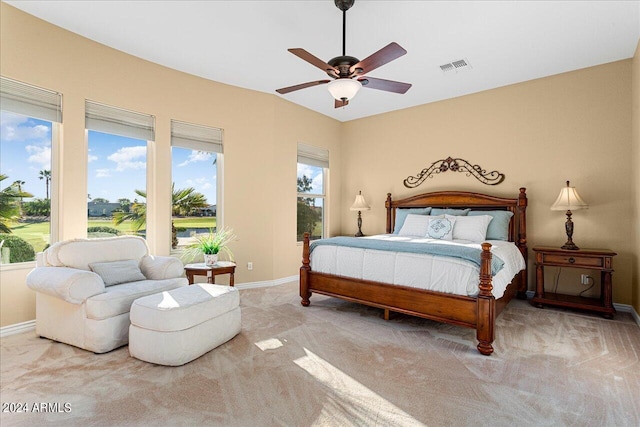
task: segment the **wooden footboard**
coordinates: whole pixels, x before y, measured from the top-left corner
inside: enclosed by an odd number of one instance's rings
[[[303,257],[300,272],[300,288],[301,304],[307,307],[310,303],[310,297],[314,292],[384,309],[386,319],[388,311],[392,311],[457,325],[475,328],[478,342],[477,349],[482,355],[490,355],[494,351],[492,344],[495,337],[495,320],[497,316],[516,293],[523,298],[527,289],[527,276],[526,269],[516,276],[501,298],[496,300],[492,292],[493,288],[491,270],[491,244],[484,242],[482,248],[479,281],[479,291],[477,297],[463,296],[425,290],[315,272],[310,268],[310,247],[309,234],[305,232],[303,244]],[[387,215],[387,233],[392,232],[395,221],[395,209],[400,208],[431,206],[436,207],[470,208],[489,211],[498,209],[511,211],[514,215],[509,224],[509,240],[516,243],[526,262],[527,258],[526,219],[525,214],[527,203],[525,189],[521,188],[517,199],[508,199],[468,192],[442,192],[428,193],[393,202],[389,193],[386,201]]]

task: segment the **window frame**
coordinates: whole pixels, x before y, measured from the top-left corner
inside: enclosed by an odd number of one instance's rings
[[[90,147],[89,135],[91,131],[114,136],[137,140],[145,143],[145,179],[144,190],[146,194],[145,203],[145,238],[152,248],[156,237],[151,231],[155,230],[156,198],[153,160],[155,153],[154,147],[155,141],[156,119],[154,115],[107,104],[85,98],[85,144],[88,154]],[[87,159],[87,192],[89,189],[89,168]],[[87,225],[89,220],[88,209],[87,210]]]
[[[49,166],[51,173],[49,200],[50,204],[49,223],[49,245],[56,243],[60,238],[60,187],[61,183],[60,156],[63,106],[63,97],[62,93],[2,76],[0,76],[0,97],[3,101],[3,111],[51,123],[51,154]],[[37,261],[37,253],[36,260],[17,263],[0,264],[0,270],[5,271],[32,267]]]
[[[303,193],[297,192],[296,203],[298,198],[319,198],[323,200],[322,207],[322,229],[320,239],[325,238],[327,230],[327,206],[328,194],[327,187],[328,179],[329,167],[321,167],[322,171],[322,185],[323,193]],[[302,164],[307,166],[320,167],[320,166],[311,165],[303,162],[297,161],[296,166]],[[302,240],[298,240],[296,230],[296,242],[301,244]],[[296,228],[297,226],[297,219],[296,221]],[[297,208],[297,202],[296,204],[296,210]],[[297,180],[297,173],[296,178]]]
[[[173,157],[173,148],[175,147],[186,150],[193,150],[216,154],[216,171],[215,175],[216,183],[216,229],[224,228],[224,212],[223,208],[224,204],[223,184],[224,158],[224,129],[213,126],[192,123],[175,119],[171,119],[171,138],[170,142],[171,154],[171,182],[174,183]],[[186,245],[180,245],[175,248],[172,247],[170,242],[170,253],[175,254],[182,253]],[[170,221],[173,221],[173,209],[170,205]],[[211,145],[211,150],[201,149],[206,147],[209,142]],[[217,135],[206,135],[210,131]],[[197,147],[187,145],[195,143]],[[190,136],[188,134],[192,132],[196,132]],[[187,141],[184,145],[180,142]],[[204,134],[199,132],[204,131]]]

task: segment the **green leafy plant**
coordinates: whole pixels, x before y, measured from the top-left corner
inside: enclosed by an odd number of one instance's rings
[[[25,197],[33,197],[32,194],[22,191],[20,184],[17,181],[0,191],[0,232],[5,233],[11,233],[11,226],[18,220],[21,215],[21,200]],[[8,178],[7,174],[0,174],[0,182]]]
[[[237,239],[237,238],[232,229],[225,228],[215,231],[211,228],[207,234],[196,234],[194,237],[194,242],[186,247],[183,257],[185,259],[193,259],[202,254],[214,254],[224,253],[228,255],[231,260],[233,260],[233,252],[229,249],[228,244]]]
[[[17,236],[9,234],[0,233],[0,242],[3,242],[1,248],[10,248],[10,263],[15,263],[26,262],[35,260],[35,251],[32,245],[25,240]]]

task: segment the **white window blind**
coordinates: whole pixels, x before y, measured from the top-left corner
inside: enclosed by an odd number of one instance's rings
[[[86,129],[128,137],[150,141],[155,140],[155,117],[151,115],[136,112],[102,104],[87,100],[85,102],[85,125]]]
[[[329,151],[325,149],[308,145],[302,143],[298,143],[298,147],[297,162],[319,167],[329,168]]]
[[[200,125],[192,124],[175,120],[171,120],[171,145],[174,146],[200,151],[223,153],[223,134],[222,129]]]
[[[23,83],[4,77],[0,77],[0,109],[31,117],[58,123],[62,123],[62,95],[56,92]]]

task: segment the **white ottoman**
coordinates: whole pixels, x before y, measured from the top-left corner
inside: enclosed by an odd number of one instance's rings
[[[239,293],[237,288],[203,283],[193,285],[139,298],[134,301],[130,309],[129,351],[132,356],[141,360],[162,365],[177,366],[188,363],[229,340],[239,333],[241,328],[241,314],[239,304]]]

